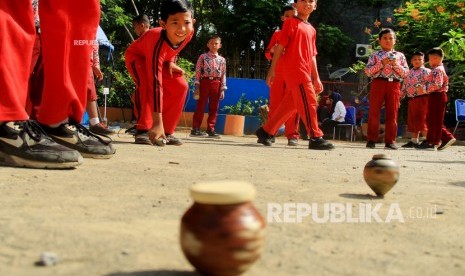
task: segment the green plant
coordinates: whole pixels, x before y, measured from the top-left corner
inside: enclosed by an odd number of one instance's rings
[[[268,103],[268,99],[264,99],[263,97],[259,97],[258,99],[253,101],[246,99],[245,94],[244,92],[239,99],[236,104],[232,105],[224,106],[221,111],[227,112],[227,114],[233,115],[258,116],[259,114],[259,107]]]

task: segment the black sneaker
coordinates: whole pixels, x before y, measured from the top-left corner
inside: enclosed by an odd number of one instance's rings
[[[96,134],[103,135],[112,135],[116,133],[113,130],[109,129],[107,125],[102,122],[99,123],[94,125],[91,125],[89,128],[89,130],[92,132]]]
[[[190,136],[193,137],[204,137],[208,135],[209,134],[207,134],[199,129],[197,128],[195,128],[191,130]]]
[[[273,135],[270,139],[271,142],[274,143],[275,143],[275,138]]]
[[[209,138],[215,138],[217,139],[221,137],[220,135],[213,130],[207,130],[207,132],[206,132]]]
[[[124,132],[126,134],[135,135],[137,132],[136,126],[133,126],[129,128]]]
[[[35,121],[19,121],[17,122],[7,122],[0,125],[0,163],[9,166],[48,169],[63,169],[75,167],[83,163],[83,159],[81,155],[78,151],[69,148],[58,144],[51,139],[40,127]]]
[[[369,148],[374,149],[376,147],[376,143],[372,141],[367,141],[366,148]]]
[[[334,149],[334,146],[329,142],[321,137],[314,139],[310,139],[309,145],[309,149],[318,150],[330,150]]]
[[[179,138],[176,137],[171,134],[167,134],[165,135],[166,137],[166,145],[174,145],[179,146],[183,144],[183,141]]]
[[[398,149],[397,145],[396,145],[393,143],[386,143],[385,146],[384,150],[385,149],[392,150],[396,150]]]
[[[134,135],[135,140],[135,144],[142,144],[149,145],[153,145],[149,138],[147,130],[136,130],[136,132]]]
[[[257,137],[258,138],[257,143],[260,143],[266,146],[272,146],[272,142],[271,140],[272,138],[261,126],[255,133]]]
[[[416,149],[423,150],[436,151],[436,146],[432,144],[429,144],[426,140],[424,141],[416,147]]]
[[[409,141],[409,142],[401,146],[403,148],[414,148],[419,145],[417,144],[419,143],[415,143],[411,141]]]
[[[59,127],[53,128],[42,125],[42,127],[47,134],[56,142],[69,148],[79,151],[84,158],[106,159],[111,158],[117,150],[113,147],[111,138],[105,135],[96,135],[80,124],[76,122],[70,122],[60,125]]]
[[[446,142],[442,142],[440,146],[436,149],[440,151],[445,149],[447,148],[456,142],[456,140],[457,139],[453,138],[451,139]]]
[[[288,146],[298,146],[298,139],[294,138],[290,139],[288,139]]]

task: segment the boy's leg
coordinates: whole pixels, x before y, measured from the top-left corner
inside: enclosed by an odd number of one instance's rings
[[[99,117],[97,101],[98,97],[97,96],[97,92],[95,86],[94,75],[92,70],[90,70],[89,73],[87,85],[87,99],[86,110],[88,114],[89,118],[89,130],[96,134],[105,135],[111,135],[115,133],[108,128],[106,124],[101,122]]]
[[[45,77],[44,82],[44,87],[38,120],[42,125],[43,130],[58,143],[70,148],[77,150],[85,157],[104,159],[111,158],[116,151],[111,143],[111,139],[104,139],[92,133],[79,124],[83,116],[87,100],[87,80],[90,69],[90,57],[92,49],[91,44],[94,42],[100,15],[100,0],[69,1],[55,0],[40,0],[39,5],[39,13],[41,21],[41,35]]]
[[[299,139],[299,126],[300,118],[298,114],[296,113],[291,115],[287,121],[285,123],[285,136],[286,136],[288,140],[295,139]]]
[[[269,117],[265,124],[262,128],[270,135],[274,136],[282,125],[285,122],[295,113],[297,112],[294,101],[292,93],[286,93],[275,110],[273,116]]]
[[[380,80],[374,79],[371,84],[369,103],[368,121],[367,140],[369,142],[375,142],[378,140],[380,119],[381,108],[383,104],[384,100],[386,82]]]
[[[306,126],[309,134],[311,138],[319,138],[323,136],[323,133],[319,127],[318,123],[317,114],[317,110],[318,104],[315,92],[314,91],[313,84],[309,82],[309,83],[300,84],[298,87],[293,87],[290,91],[293,95],[294,105],[296,108],[299,116]]]
[[[17,0],[15,1],[0,1],[0,26],[9,26],[0,32],[0,138],[0,163],[12,166],[39,168],[72,168],[82,163],[82,156],[76,151],[57,144],[47,136],[35,122],[29,120],[25,109],[32,52],[35,35],[31,0]]]
[[[301,84],[294,87],[290,87],[290,90],[284,96],[276,111],[276,114],[262,127],[268,134],[273,135],[277,132],[281,125],[286,121],[296,112],[298,113],[306,127],[311,137],[314,138],[322,137],[323,133],[318,126],[317,113],[316,115],[317,105],[316,96],[314,92],[312,84],[308,83],[309,84]]]
[[[134,92],[134,113],[136,117],[136,130],[146,131],[152,127],[153,121],[152,115],[150,110],[150,102],[153,102],[153,94],[151,98],[148,91],[147,78],[147,73],[145,61],[142,59],[137,59],[130,62],[127,66],[127,68],[134,81],[136,85],[136,89]]]
[[[268,118],[273,117],[275,111],[279,105],[283,98],[286,92],[286,87],[283,76],[285,75],[277,73],[270,89],[270,93],[269,108]],[[299,137],[298,130],[299,118],[296,112],[295,114],[288,119],[285,123],[285,134],[288,139],[298,139]]]
[[[207,104],[209,92],[209,87],[207,81],[208,80],[203,79],[200,81],[200,85],[199,87],[200,93],[199,98],[197,101],[196,109],[194,114],[193,117],[193,129],[200,129],[203,119],[204,115],[204,111]]]
[[[31,65],[31,74],[29,80],[28,96],[27,98],[26,109],[29,115],[32,120],[36,120],[39,109],[42,96],[43,85],[44,81],[44,75],[42,58],[41,51],[40,35],[36,33],[36,36],[33,49]]]
[[[386,116],[385,123],[385,144],[395,144],[398,130],[397,123],[398,111],[400,103],[400,86],[401,88],[400,82],[388,82],[386,89],[387,91],[385,94],[385,112]]]
[[[79,123],[83,115],[86,103],[86,93],[88,73],[90,69],[91,43],[94,41],[100,16],[100,9],[99,0],[72,1],[52,0],[40,0],[39,5],[39,13],[41,20],[42,51],[43,55],[45,75],[43,95],[41,105],[41,111],[38,118],[41,123],[51,125],[65,121],[69,118]]]
[[[284,92],[286,88],[285,83],[283,78],[283,74],[276,74],[275,78],[270,88],[269,101],[269,105],[268,120],[273,117],[274,113],[275,115],[275,110],[277,109],[283,98],[285,93]]]
[[[441,143],[439,147],[438,146],[438,150],[442,150],[448,147],[454,143],[455,143],[456,140],[452,133],[447,129],[442,120],[441,133]],[[441,93],[444,104],[444,110],[443,115],[445,112],[446,107],[448,100],[448,98],[446,93]]]
[[[428,101],[428,110],[427,119],[428,131],[426,140],[428,144],[437,145],[441,144],[441,137],[444,117],[445,109],[447,101],[444,100],[443,96],[446,96],[445,93],[430,93]]]
[[[169,134],[173,134],[178,123],[181,117],[184,104],[188,89],[188,85],[184,77],[180,76],[167,77],[166,78],[164,74],[163,83],[163,122],[165,133]]]
[[[213,81],[209,81],[209,93],[208,95],[209,101],[207,125],[207,132],[212,133],[214,133],[217,116],[219,105],[220,90],[220,86],[221,82],[219,80],[215,80]]]
[[[3,28],[0,32],[0,92],[0,122],[5,121],[27,120],[29,118],[25,108],[30,70],[31,59],[35,36],[35,29],[31,1],[25,0],[17,0],[15,1],[0,1],[0,24]]]

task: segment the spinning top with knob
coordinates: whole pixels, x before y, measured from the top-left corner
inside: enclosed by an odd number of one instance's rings
[[[392,160],[390,156],[386,154],[375,154],[372,158],[365,166],[363,174],[365,180],[368,185],[376,194],[376,195],[381,197],[385,195],[397,182],[399,178],[399,167],[396,162]]]

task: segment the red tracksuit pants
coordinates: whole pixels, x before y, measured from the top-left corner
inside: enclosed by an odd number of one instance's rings
[[[428,95],[428,102],[427,125],[428,131],[427,135],[426,140],[429,144],[438,145],[442,142],[446,142],[455,137],[447,130],[443,123],[446,107],[448,100],[447,94],[444,92],[437,93],[435,92]]]
[[[220,90],[221,80],[210,80],[206,78],[200,79],[200,86],[199,88],[200,92],[200,96],[197,102],[196,108],[195,112],[193,116],[193,129],[200,128],[204,115],[204,111],[208,102],[209,105],[208,108],[207,131],[214,131],[216,122],[219,105]]]
[[[85,0],[81,1],[69,0],[40,0],[39,8],[41,27],[42,50],[45,76],[43,93],[39,117],[40,122],[46,124],[56,124],[69,118],[79,122],[83,115],[86,104],[86,92],[88,72],[90,68],[91,42],[95,39],[100,13],[100,5],[99,0]],[[35,30],[31,0],[16,0],[14,1],[0,1],[0,25],[5,26],[0,33],[0,91],[0,121],[21,120],[29,119],[25,109],[32,52],[35,38]]]
[[[297,112],[307,129],[307,131],[312,138],[322,137],[323,133],[318,125],[317,112],[318,104],[312,83],[309,82],[288,87],[289,89],[285,94],[277,108],[276,108],[272,117],[268,119],[263,128],[269,134],[275,134],[281,126],[286,121]]]
[[[276,74],[272,85],[270,88],[270,93],[269,108],[268,119],[273,117],[277,108],[282,100],[286,92],[286,86],[284,81],[283,74]],[[296,111],[289,118],[285,123],[285,134],[288,139],[298,139],[299,137],[298,129],[299,123],[299,117]]]
[[[385,105],[385,143],[390,144],[395,143],[397,134],[397,118],[400,101],[400,89],[401,85],[400,82],[390,82],[386,80],[378,79],[373,79],[371,85],[369,103],[368,125],[367,140],[375,142],[378,140],[380,119],[380,114],[383,104]]]
[[[170,76],[168,72],[163,72],[162,89],[163,87],[163,98],[162,117],[164,130],[166,134],[173,134],[182,114],[184,104],[188,89],[188,84],[182,75],[176,74]],[[149,104],[154,102],[154,96],[153,91],[148,90],[147,80],[148,80],[145,60],[141,59],[136,59],[129,68],[129,71],[136,85],[136,90],[133,95],[134,111],[137,121],[136,129],[141,130],[147,130],[153,127],[153,108]]]

